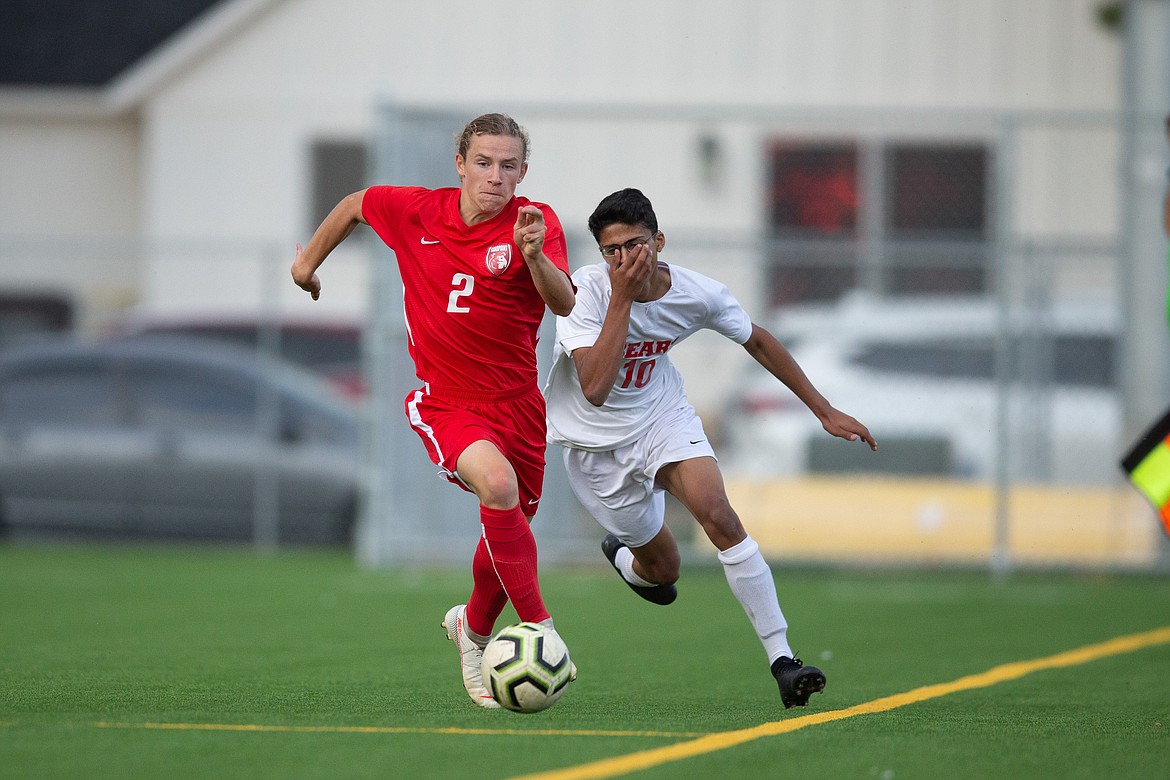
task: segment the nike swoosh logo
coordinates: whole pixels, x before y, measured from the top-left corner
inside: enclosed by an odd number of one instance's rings
[[[690,444],[694,445],[700,443],[705,440],[697,440],[693,441],[690,441]]]
[[[424,245],[429,245],[438,244],[441,242],[438,240],[429,240],[425,237],[420,239],[420,243]]]
[[[538,499],[533,499],[528,501],[527,504],[532,505],[536,504],[540,501],[539,497]]]

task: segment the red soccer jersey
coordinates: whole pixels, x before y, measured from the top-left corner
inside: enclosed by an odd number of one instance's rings
[[[515,196],[497,217],[472,226],[465,225],[459,211],[459,188],[429,189],[417,187],[377,186],[367,189],[362,206],[364,218],[396,256],[404,288],[404,306],[411,355],[419,378],[435,392],[454,390],[488,398],[501,392],[536,383],[537,375],[535,348],[545,306],[512,234],[519,208],[531,201]],[[542,251],[562,272],[569,273],[564,232],[555,212],[544,203],[531,203],[541,209],[547,229]]]

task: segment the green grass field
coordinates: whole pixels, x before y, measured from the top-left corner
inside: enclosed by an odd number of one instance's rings
[[[977,572],[866,572],[777,568],[777,581],[796,650],[828,675],[828,689],[806,709],[783,710],[756,638],[718,569],[685,568],[678,602],[664,609],[637,600],[605,566],[545,571],[544,593],[581,676],[555,708],[535,716],[479,710],[462,693],[453,652],[438,623],[448,607],[467,597],[469,572],[363,570],[340,552],[293,551],[266,558],[236,549],[0,545],[0,778],[502,778],[544,773],[550,778],[631,776],[641,778],[1165,778],[1170,775],[1170,632],[1148,633],[1170,625],[1170,580],[1155,577],[1031,574],[997,580]],[[1010,667],[974,680],[968,691],[945,685],[1008,664],[1057,657],[1053,667]],[[1135,646],[1107,645],[1084,657],[1057,655],[1136,633]]]

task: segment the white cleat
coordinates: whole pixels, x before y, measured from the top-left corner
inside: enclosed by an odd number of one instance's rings
[[[446,614],[443,623],[447,638],[455,643],[456,648],[460,655],[461,670],[464,687],[474,703],[481,707],[491,709],[500,707],[484,684],[481,667],[483,650],[467,637],[465,629],[465,619],[466,605],[461,604],[451,608]]]

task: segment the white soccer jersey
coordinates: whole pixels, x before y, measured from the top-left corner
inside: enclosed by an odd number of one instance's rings
[[[749,316],[725,285],[693,271],[659,262],[659,267],[667,269],[671,277],[671,288],[657,301],[633,302],[625,348],[625,360],[605,404],[596,408],[584,397],[571,353],[577,348],[593,346],[600,334],[611,295],[608,267],[604,262],[580,268],[571,276],[577,287],[576,304],[568,317],[557,317],[553,365],[546,386],[549,441],[585,450],[602,451],[621,447],[639,438],[650,422],[675,409],[689,406],[681,375],[668,357],[669,350],[697,331],[709,328],[742,345],[751,336],[752,324]]]

